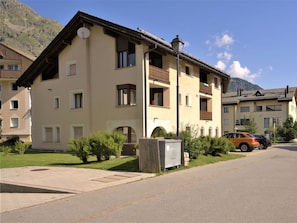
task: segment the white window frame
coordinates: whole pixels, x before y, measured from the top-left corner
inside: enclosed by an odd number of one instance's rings
[[[10,110],[15,110],[19,109],[19,100],[16,99],[12,99],[10,102]],[[14,103],[15,102],[17,102],[17,106],[15,108]]]
[[[68,61],[66,64],[66,76],[72,76],[77,75],[77,61],[75,60],[71,61]],[[71,68],[74,64],[75,68],[75,72],[73,72]]]
[[[59,125],[46,125],[42,127],[42,142],[45,143],[60,143],[61,141],[61,126]],[[47,137],[47,133],[46,129],[51,129],[51,137],[49,140]]]
[[[84,94],[83,90],[73,90],[75,91],[71,91],[70,94],[70,108],[71,110],[82,109],[84,106]],[[82,98],[80,104],[81,102],[81,106],[78,107],[76,103],[76,95],[78,94],[82,94]]]
[[[70,133],[70,138],[76,139],[75,138],[83,137],[84,135],[84,125],[82,124],[75,124],[71,126]],[[75,136],[75,128],[82,128],[82,135],[80,136]]]
[[[19,120],[20,120],[19,117],[11,117],[10,120],[10,128],[19,128],[20,123]],[[16,121],[17,121],[17,123],[13,122]]]
[[[60,107],[60,98],[61,97],[55,96],[53,100],[53,105],[54,109],[59,109]]]

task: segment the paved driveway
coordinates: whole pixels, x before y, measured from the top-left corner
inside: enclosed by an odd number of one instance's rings
[[[84,193],[31,207],[3,213],[0,219],[4,222],[24,223],[29,222],[95,222],[110,222],[114,223],[137,222],[212,222],[226,223],[259,222],[279,223],[288,222],[297,222],[297,145],[285,145],[275,146],[264,151],[260,151],[244,158],[203,166],[131,183]]]

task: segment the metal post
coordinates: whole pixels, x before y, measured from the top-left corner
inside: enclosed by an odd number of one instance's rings
[[[176,65],[177,74],[176,85],[176,116],[177,114],[176,121],[177,121],[176,126],[177,130],[176,128],[176,136],[179,137],[179,52],[177,52]]]

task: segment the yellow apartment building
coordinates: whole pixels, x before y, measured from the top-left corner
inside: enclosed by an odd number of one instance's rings
[[[253,119],[257,125],[257,134],[267,134],[267,130],[283,124],[286,119],[291,116],[293,121],[297,121],[297,87],[291,87],[287,86],[283,88],[262,90],[245,91],[239,90],[236,92],[230,92],[223,94],[222,103],[223,107],[222,116],[222,127],[224,133],[243,130],[245,125],[246,121]]]
[[[11,137],[16,136],[21,140],[27,142],[31,142],[31,108],[30,91],[28,88],[20,87],[16,86],[16,81],[29,66],[31,65],[35,58],[34,56],[27,53],[23,52],[8,45],[3,42],[0,42],[0,116],[1,136],[1,140],[5,140]]]
[[[156,131],[161,129],[166,132],[176,132],[191,128],[197,130],[200,135],[221,136],[222,93],[226,91],[230,79],[229,75],[190,55],[183,51],[178,53],[174,51],[170,43],[140,29],[134,30],[121,26],[79,11],[18,80],[17,85],[31,88],[32,102],[32,149],[57,150],[66,150],[69,139],[83,136],[87,137],[92,133],[99,130],[109,131],[120,130],[128,137],[124,148],[126,152],[137,143],[139,138],[149,137]]]

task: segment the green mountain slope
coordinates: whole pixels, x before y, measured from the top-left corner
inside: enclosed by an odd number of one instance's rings
[[[236,92],[238,88],[239,89],[242,89],[247,91],[250,90],[260,90],[264,89],[259,86],[251,83],[245,80],[238,78],[231,78],[228,88],[227,92]]]
[[[52,40],[57,34],[63,28],[61,24],[51,19],[44,18],[39,15],[35,12],[29,7],[21,3],[16,0],[0,0],[0,40],[7,44],[20,49],[24,51],[27,51],[36,56],[38,56],[42,51]]]

